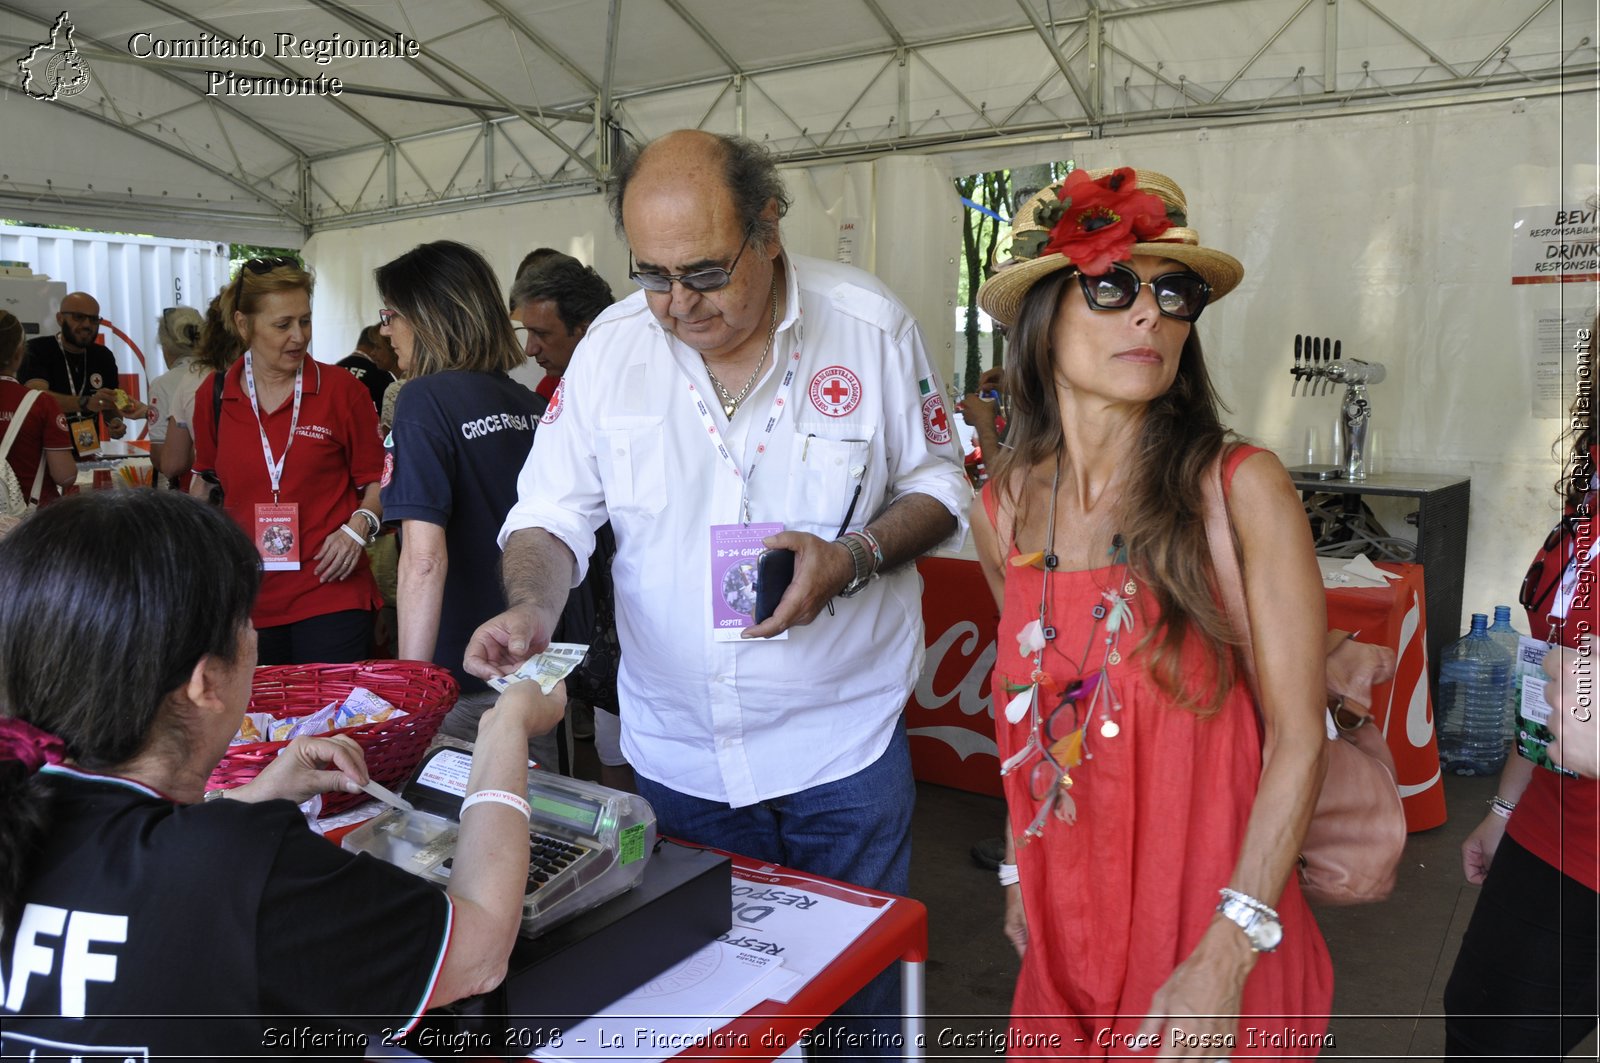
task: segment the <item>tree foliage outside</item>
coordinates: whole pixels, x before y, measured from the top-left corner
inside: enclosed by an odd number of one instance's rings
[[[965,205],[963,216],[963,241],[962,272],[958,282],[959,295],[964,309],[965,359],[962,376],[963,388],[971,390],[986,367],[983,363],[981,321],[976,299],[978,289],[987,275],[997,249],[1009,235],[1009,223],[1019,205],[1041,188],[1065,176],[1072,167],[1071,161],[974,174],[954,179],[957,195],[980,206]],[[995,329],[990,334],[990,366],[1001,366],[1004,358],[1004,333]]]

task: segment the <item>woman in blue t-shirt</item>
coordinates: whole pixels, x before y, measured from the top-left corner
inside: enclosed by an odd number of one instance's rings
[[[401,525],[397,612],[400,658],[431,661],[449,669],[461,686],[461,699],[443,724],[443,733],[472,740],[478,716],[494,702],[494,691],[462,669],[464,650],[475,627],[506,608],[497,566],[499,529],[517,497],[517,471],[524,466],[545,401],[507,374],[527,360],[516,340],[494,271],[477,251],[451,240],[419,246],[375,271],[385,335],[390,338],[407,382],[398,400],[389,437],[382,492],[385,521]],[[556,766],[556,744],[549,738],[530,747],[535,759]]]

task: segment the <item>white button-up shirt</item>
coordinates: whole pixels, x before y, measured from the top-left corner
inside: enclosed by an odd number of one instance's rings
[[[582,580],[598,526],[610,519],[618,542],[612,571],[622,658],[618,682],[624,752],[637,773],[681,792],[738,807],[848,777],[883,753],[923,662],[922,583],[913,565],[901,566],[780,640],[717,641],[713,639],[710,528],[739,522],[746,490],[750,518],[831,539],[839,532],[858,482],[862,489],[848,526],[859,530],[905,494],[927,494],[958,519],[950,545],[961,545],[971,495],[935,374],[912,316],[878,280],[852,267],[785,254],[786,312],[775,334],[771,366],[731,422],[724,418],[700,355],[665,331],[650,312],[641,290],[608,309],[591,324],[537,433],[499,542],[520,528],[542,527],[572,548]],[[785,370],[799,350],[798,371],[771,435],[764,430]],[[711,420],[744,476],[721,458],[694,395],[705,398]]]

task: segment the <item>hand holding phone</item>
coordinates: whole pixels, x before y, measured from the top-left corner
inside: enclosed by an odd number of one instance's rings
[[[788,549],[767,549],[758,557],[756,579],[756,601],[753,619],[756,624],[762,623],[774,614],[781,599],[792,581],[794,573],[795,551]]]

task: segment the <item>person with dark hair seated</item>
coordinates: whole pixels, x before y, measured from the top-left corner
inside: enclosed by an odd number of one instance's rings
[[[89,492],[47,507],[0,541],[0,950],[0,1054],[208,1058],[257,1057],[287,1016],[321,1048],[350,1048],[409,1028],[424,1009],[488,990],[502,979],[519,924],[528,865],[525,742],[556,723],[565,701],[564,689],[544,697],[535,683],[517,683],[481,721],[466,800],[448,893],[368,856],[347,853],[312,833],[292,803],[331,789],[352,791],[369,777],[359,747],[347,737],[297,739],[254,780],[234,790],[205,792],[206,783],[241,722],[256,665],[256,637],[248,619],[261,576],[255,547],[224,513],[177,492]],[[74,646],[70,668],[63,664],[61,646]]]

